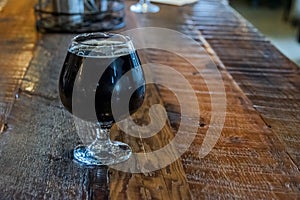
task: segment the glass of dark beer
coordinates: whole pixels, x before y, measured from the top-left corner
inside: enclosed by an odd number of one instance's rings
[[[145,92],[145,81],[143,72],[138,55],[130,38],[121,34],[103,33],[84,33],[73,38],[71,43],[60,74],[59,83],[59,92],[61,101],[65,108],[77,118],[86,122],[93,124],[91,128],[95,135],[94,141],[88,145],[79,145],[74,150],[74,159],[87,165],[110,165],[119,163],[128,159],[132,153],[131,149],[127,144],[117,141],[110,141],[110,129],[114,123],[125,119],[135,112],[143,103]]]

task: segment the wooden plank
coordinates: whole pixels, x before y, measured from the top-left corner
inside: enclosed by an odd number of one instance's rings
[[[204,125],[199,131],[189,151],[184,154],[182,159],[188,181],[194,198],[200,197],[205,198],[219,198],[225,194],[229,198],[253,198],[258,199],[272,196],[275,199],[282,199],[282,194],[287,193],[287,184],[290,197],[294,198],[298,196],[300,191],[298,187],[299,179],[299,171],[294,159],[289,156],[286,152],[286,143],[282,143],[281,139],[276,137],[276,131],[270,129],[266,123],[257,112],[256,113],[251,104],[245,110],[245,104],[239,105],[244,102],[251,102],[243,93],[237,93],[245,88],[236,88],[235,81],[235,76],[232,77],[226,73],[222,73],[225,84],[230,90],[226,89],[227,101],[227,105],[234,105],[235,109],[230,108],[230,113],[227,114],[225,124],[221,137],[214,149],[207,157],[199,160],[197,152],[200,148],[208,126],[209,126],[210,106],[202,106],[206,112],[201,114],[201,121]],[[230,45],[236,46],[238,50],[240,44],[234,43],[236,36],[231,36],[230,30],[225,35],[226,39],[231,38],[232,42],[226,46],[217,48],[221,59],[225,56],[231,61],[234,54],[239,60],[255,58],[269,60],[270,58],[253,50],[253,55],[245,58],[252,45],[249,46],[247,50],[231,52]],[[169,113],[169,117],[172,125],[175,129],[180,121],[180,107],[177,101],[172,98],[164,89],[160,89],[160,93],[167,108],[171,109],[173,113]],[[267,86],[266,91],[276,87],[269,84],[276,81],[267,72],[262,75],[265,79],[254,78],[257,82],[267,80],[260,85]],[[205,19],[216,27],[224,23],[214,24],[216,20],[214,15],[220,8],[202,0],[199,5],[203,4],[210,5],[210,9],[214,8],[210,19]],[[205,87],[199,87],[203,82],[199,76],[198,79],[193,79],[192,83],[194,88],[201,88],[202,93],[198,97],[204,97]],[[149,52],[149,60],[156,62],[167,60],[166,56],[160,57]],[[207,36],[202,32],[203,36],[209,38],[208,42],[218,41],[217,38],[223,35],[215,35],[215,38],[211,37],[212,32],[206,32]],[[177,60],[171,64],[177,70],[181,70],[182,63]],[[293,85],[284,81],[284,84],[279,84],[283,89],[290,88],[295,89]],[[282,55],[279,53],[276,59],[280,60],[280,64],[286,62]],[[291,72],[294,70],[289,63],[285,68]],[[198,17],[197,21],[202,24],[205,18]],[[201,10],[193,9],[201,13],[206,9],[204,5]],[[160,71],[158,77],[163,77],[164,71]],[[255,89],[255,82],[251,81],[252,87],[250,88]],[[290,98],[297,100],[297,93]],[[245,79],[240,78],[241,82],[237,81],[237,83],[244,83]],[[270,91],[270,95],[276,96],[275,92]],[[272,48],[267,48],[271,51],[267,53],[272,55]],[[206,188],[214,188],[212,193]],[[232,96],[233,91],[240,95]],[[186,65],[184,65],[184,71],[188,71]],[[245,45],[250,44],[242,40]],[[286,113],[289,118],[291,113]],[[263,44],[268,47],[269,43]],[[193,21],[189,23],[193,26]],[[239,59],[239,55],[244,57]],[[278,112],[273,115],[278,116]],[[291,176],[286,176],[287,172]],[[221,8],[226,10],[225,6]],[[279,92],[280,96],[284,94]],[[216,42],[212,44],[220,44]],[[294,130],[298,128],[293,127]]]
[[[198,158],[198,152],[205,136],[211,115],[211,108],[209,104],[199,105],[206,112],[201,112],[201,122],[204,123],[204,127],[200,128],[196,137],[188,152],[182,156],[182,160],[186,175],[194,198],[201,197],[213,198],[220,197],[216,191],[222,191],[232,198],[237,197],[246,197],[240,194],[244,191],[247,195],[252,194],[252,198],[259,198],[268,195],[272,195],[275,199],[279,199],[281,193],[285,191],[285,184],[282,184],[283,180],[288,182],[299,181],[299,176],[298,169],[288,155],[285,154],[284,148],[279,140],[273,137],[272,133],[268,128],[257,112],[251,106],[245,107],[244,102],[250,102],[240,91],[226,73],[222,73],[224,78],[223,80],[230,90],[226,90],[228,105],[235,105],[235,109],[230,109],[226,116],[224,127],[221,136],[213,151],[206,157],[202,159]],[[168,107],[173,113],[169,116],[172,125],[175,130],[180,122],[180,106],[177,101],[172,98],[169,92],[164,89],[160,89],[160,93],[167,109]],[[190,82],[196,89],[200,85],[206,84],[198,77]],[[177,61],[177,65],[171,64],[176,70],[180,71],[182,67],[182,63]],[[148,55],[152,62],[159,62],[159,57],[150,57],[154,54],[149,53]],[[291,197],[296,196],[299,191],[295,184]],[[156,78],[163,77],[166,71],[160,71]],[[211,193],[204,188],[214,187],[214,193]],[[198,98],[204,97],[205,91],[204,89]],[[292,174],[287,179],[286,173]],[[271,192],[269,187],[276,188]],[[162,60],[167,59],[163,55]],[[188,71],[187,66],[183,69]],[[283,165],[278,166],[282,161]],[[229,194],[227,191],[233,191]],[[176,82],[175,80],[169,82]]]
[[[0,100],[0,134],[8,128],[7,117],[9,114],[13,103],[15,99],[15,94],[31,60],[32,56],[32,52],[35,44],[36,34],[34,30],[34,16],[32,15],[33,9],[34,1],[27,2],[23,1],[11,0],[7,1],[1,1],[0,10],[0,27],[4,27],[0,31],[0,45],[1,49],[0,60]]]
[[[282,55],[271,43],[262,43],[258,44],[257,40],[249,41],[249,35],[245,34],[231,36],[233,29],[222,29],[228,26],[235,27],[239,27],[240,24],[245,24],[240,28],[235,30],[241,32],[245,30],[252,32],[256,29],[251,25],[236,12],[232,9],[224,5],[217,5],[214,3],[210,3],[210,12],[205,15],[195,19],[195,24],[199,24],[198,29],[200,30],[231,74],[233,78],[239,85],[261,114],[265,122],[275,118],[286,121],[298,121],[300,107],[298,106],[300,89],[299,84],[299,68],[289,60]],[[276,129],[272,128],[274,135],[280,138],[286,148],[287,152],[293,159],[299,168],[300,164],[295,153],[300,147],[300,143],[296,142],[291,146],[289,142],[282,140],[285,136],[285,132],[279,131],[285,128],[284,124],[279,128],[277,123],[267,123],[271,127],[277,127]],[[221,8],[226,15],[231,15],[235,20],[230,21],[226,25],[221,23],[215,23],[215,13]],[[203,20],[207,22],[213,22],[214,32],[205,32],[206,27],[200,25]],[[299,131],[296,126],[289,132],[296,135]],[[206,10],[205,8],[198,6],[199,13]],[[293,107],[293,111],[285,111],[287,107]],[[220,30],[223,34],[217,34]],[[253,38],[261,38],[258,35]],[[274,102],[277,102],[274,110]],[[245,42],[245,38],[250,42]],[[233,50],[238,48],[240,51]],[[279,72],[283,70],[284,74]],[[289,102],[288,104],[285,99]]]

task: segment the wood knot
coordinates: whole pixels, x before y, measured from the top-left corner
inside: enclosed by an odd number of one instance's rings
[[[7,123],[3,123],[2,125],[0,122],[0,133],[2,133],[8,130],[8,128],[9,128]]]
[[[241,138],[237,136],[232,136],[231,138],[230,136],[230,141],[233,143],[241,143]]]
[[[202,128],[206,126],[206,124],[204,123],[199,123],[199,126]]]

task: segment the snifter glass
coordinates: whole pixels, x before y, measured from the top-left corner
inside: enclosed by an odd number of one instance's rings
[[[108,33],[85,33],[77,36],[73,38],[60,74],[59,83],[59,92],[61,101],[65,108],[77,118],[89,124],[94,124],[85,133],[92,132],[95,134],[95,139],[90,145],[79,145],[74,150],[74,159],[87,165],[110,165],[119,163],[128,159],[132,152],[130,147],[124,143],[110,140],[110,129],[113,123],[120,121],[128,117],[136,111],[143,103],[145,92],[145,81],[139,58],[130,38],[124,35]]]

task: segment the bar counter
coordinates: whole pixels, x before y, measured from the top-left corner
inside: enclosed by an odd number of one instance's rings
[[[72,116],[65,110],[60,101],[57,89],[59,75],[71,38],[76,34],[42,33],[36,31],[33,8],[36,1],[25,1],[9,0],[0,5],[0,133],[0,199],[201,199],[300,199],[300,69],[269,42],[269,40],[239,14],[224,0],[201,0],[196,3],[179,7],[159,4],[161,11],[155,14],[137,14],[130,12],[129,6],[137,1],[126,1],[126,27],[113,32],[122,32],[136,28],[153,27],[165,28],[182,33],[198,42],[199,47],[186,44],[178,47],[178,51],[189,55],[189,60],[197,64],[196,68],[191,66],[187,61],[166,51],[149,48],[139,52],[142,61],[167,65],[179,72],[188,80],[197,97],[200,113],[197,117],[198,126],[192,142],[179,158],[168,165],[154,171],[147,170],[152,164],[145,162],[140,173],[119,170],[114,167],[86,167],[73,161],[72,149],[81,142],[77,134]],[[181,126],[188,133],[191,127],[188,121],[182,121],[181,106],[173,92],[162,86],[148,85],[147,89],[145,107],[136,114],[136,119],[149,124],[148,111],[153,104],[161,104],[166,110],[168,120],[160,132],[150,138],[138,138],[125,134],[115,125],[112,130],[112,138],[128,143],[135,152],[147,154],[167,146],[176,135]],[[168,76],[168,82],[180,91],[181,86],[168,70],[155,71],[149,68],[153,80],[161,81]],[[191,94],[186,93],[184,101],[190,106]],[[167,157],[157,157],[157,162],[163,162]],[[214,64],[220,77],[211,69]],[[157,113],[156,118],[162,118],[164,113]],[[146,43],[149,36],[142,35]],[[187,106],[192,112],[196,107]],[[227,106],[222,110],[223,102]]]

